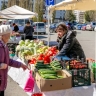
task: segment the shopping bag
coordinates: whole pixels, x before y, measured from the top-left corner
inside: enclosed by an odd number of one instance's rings
[[[32,71],[30,71],[29,74],[29,78],[28,78],[24,88],[25,93],[26,92],[33,92],[34,84],[34,78],[32,76]]]

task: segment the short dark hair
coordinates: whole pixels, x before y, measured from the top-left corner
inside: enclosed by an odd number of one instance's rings
[[[30,21],[27,21],[27,24],[30,24]]]
[[[16,23],[13,23],[13,27],[15,24]]]
[[[67,26],[64,24],[59,24],[56,29],[66,31],[67,33],[68,29]]]

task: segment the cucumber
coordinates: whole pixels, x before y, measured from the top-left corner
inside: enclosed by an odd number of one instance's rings
[[[59,75],[56,77],[61,78],[65,78],[63,76],[59,76]]]
[[[39,73],[44,74],[56,74],[56,72],[52,71],[42,71]]]
[[[57,76],[57,73],[45,73],[39,72],[40,75],[49,76]]]
[[[41,70],[37,70],[40,71],[54,71],[50,69],[39,69]]]
[[[43,78],[48,79],[57,79],[57,76],[43,76]]]
[[[56,67],[52,66],[52,67],[55,71],[58,70],[62,70],[62,68],[60,67]]]
[[[62,67],[59,65],[53,65],[53,67]]]

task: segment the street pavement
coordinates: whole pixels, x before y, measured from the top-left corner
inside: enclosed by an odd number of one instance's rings
[[[85,53],[87,58],[91,58],[95,59],[95,54],[96,50],[95,52],[96,47],[95,49],[96,43],[96,38],[95,40],[96,34],[96,32],[92,31],[83,31],[77,30],[77,38],[80,43],[81,44],[83,49]],[[29,96],[22,90],[24,89],[21,89],[17,83],[13,81],[9,76],[8,78],[8,84],[7,88],[5,92],[5,96]],[[55,43],[56,44],[57,33],[51,33],[50,38],[51,36],[50,41],[53,43],[51,44]],[[40,40],[41,39],[47,41],[48,40],[47,36],[48,38],[48,35],[40,35],[38,36]]]

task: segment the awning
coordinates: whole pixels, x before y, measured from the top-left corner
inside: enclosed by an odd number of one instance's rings
[[[37,16],[37,13],[32,12],[23,8],[16,5],[13,6],[8,8],[1,11],[0,16],[0,17],[4,18],[3,17],[5,18],[14,19],[22,19],[31,18]]]
[[[79,10],[85,11],[90,10],[96,10],[96,0],[78,0],[76,3],[76,0],[73,2],[70,0],[70,2],[64,3],[64,1],[55,5],[51,7],[50,6],[50,10]],[[67,0],[65,0],[65,1],[66,1]],[[53,9],[53,8],[54,8],[55,9]]]

